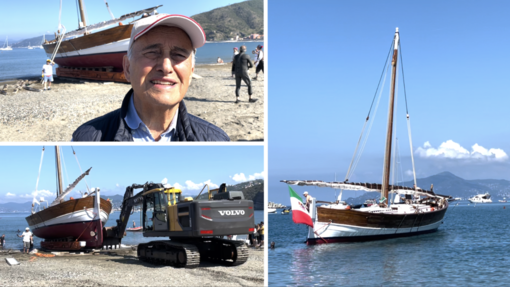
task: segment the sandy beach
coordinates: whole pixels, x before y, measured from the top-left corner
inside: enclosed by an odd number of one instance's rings
[[[7,95],[0,94],[0,142],[46,141],[56,142],[61,141],[70,141],[73,133],[76,128],[87,121],[119,108],[124,97],[130,88],[130,84],[116,83],[107,83],[83,80],[71,80],[55,78],[51,91],[37,92],[22,89],[14,94],[15,80],[1,83],[0,88],[7,83]],[[235,104],[235,79],[231,77],[231,64],[223,65],[204,65],[196,67],[195,73],[203,78],[193,80],[184,99],[188,112],[214,124],[221,128],[228,134],[232,141],[264,141],[264,80],[252,81],[253,97],[259,100],[254,103],[248,103],[247,87],[242,83],[240,97],[241,103]],[[42,89],[39,79],[31,79],[31,88]]]
[[[113,251],[109,254],[101,253],[88,253],[81,255],[63,253],[61,255],[49,258],[23,254],[18,252],[9,254],[5,251],[0,252],[0,286],[264,286],[264,249],[249,249],[250,255],[248,261],[241,265],[233,267],[227,267],[208,262],[201,262],[200,266],[194,269],[176,268],[160,265],[155,265],[137,260],[136,251],[128,250]],[[5,258],[14,258],[21,264],[12,266],[6,262]]]

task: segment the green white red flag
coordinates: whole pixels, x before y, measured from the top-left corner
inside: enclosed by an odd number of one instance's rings
[[[289,189],[290,197],[292,212],[292,216],[294,223],[307,225],[311,227],[313,227],[313,222],[310,214],[307,210],[305,205],[302,202],[302,198],[289,186],[288,185]]]

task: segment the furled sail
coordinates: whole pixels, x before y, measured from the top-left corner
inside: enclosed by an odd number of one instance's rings
[[[86,175],[88,175],[92,167],[87,170],[75,180],[72,184],[68,186],[64,192],[53,201],[50,205],[51,206],[53,206],[60,203],[60,201],[64,199],[74,188]]]
[[[87,27],[68,32],[64,36],[64,38],[81,35],[85,33],[85,32],[89,32],[109,26],[125,20],[131,18],[140,16],[146,13],[150,14],[163,5],[159,5],[159,6],[149,8],[138,11],[123,15],[118,18],[111,20],[89,25]]]
[[[381,192],[382,188],[382,184],[368,183],[339,182],[326,182],[319,180],[282,180],[280,181],[291,185],[306,186],[326,187],[329,188],[347,190],[363,191],[372,192]],[[426,190],[419,188],[414,189],[410,187],[389,185],[389,193],[410,194],[415,194],[427,196],[438,197],[450,197],[447,196],[436,194],[432,191]]]

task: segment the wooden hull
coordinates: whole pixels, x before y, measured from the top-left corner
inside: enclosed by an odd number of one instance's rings
[[[100,211],[98,216],[94,212],[94,197],[87,197],[85,198],[69,200],[59,204],[40,211],[27,217],[26,220],[35,236],[48,240],[73,240],[86,241],[86,248],[93,248],[101,247],[103,239],[102,232],[102,227],[107,221],[112,208],[111,202],[100,198]]]
[[[419,213],[397,214],[372,213],[363,211],[348,209],[334,209],[321,207],[317,207],[316,212],[316,219],[313,231],[310,227],[307,242],[309,245],[326,243],[341,242],[355,242],[384,239],[417,235],[436,231],[443,220],[447,207],[442,209],[428,212]]]
[[[132,25],[121,25],[112,28],[73,39],[62,41],[54,60],[60,67],[74,68],[79,67],[94,68],[111,67],[116,72],[122,72],[122,62],[123,56],[127,54],[127,50],[129,45]],[[56,47],[56,43],[52,43],[42,45],[48,57],[51,57]]]

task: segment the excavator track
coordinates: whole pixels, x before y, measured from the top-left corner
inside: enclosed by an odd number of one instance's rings
[[[248,260],[249,254],[244,242],[240,241],[235,241],[223,239],[215,238],[209,238],[203,241],[198,247],[200,251],[201,257],[205,260],[221,263],[222,265],[231,266],[236,266],[240,265],[244,263]]]
[[[166,265],[183,268],[195,268],[199,266],[200,262],[200,254],[199,250],[195,245],[172,241],[154,241],[147,243],[138,244],[138,256],[140,260],[151,263],[156,264]]]

